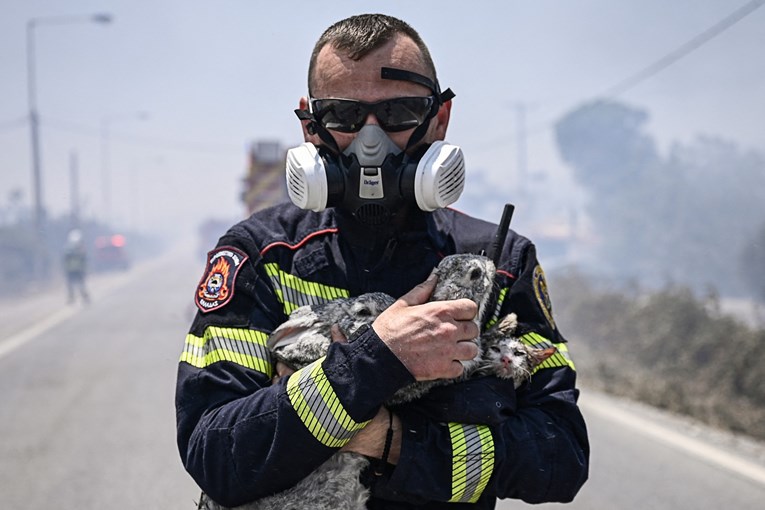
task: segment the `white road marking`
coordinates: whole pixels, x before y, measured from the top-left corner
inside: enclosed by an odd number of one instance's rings
[[[696,457],[765,485],[765,467],[698,440],[655,423],[636,414],[609,404],[606,399],[601,399],[594,395],[587,395],[580,403],[584,411],[596,413],[607,419],[628,427],[638,433],[652,438],[670,446],[688,453]]]
[[[84,309],[80,306],[68,306],[52,313],[46,318],[5,339],[0,341],[0,359],[78,313]],[[111,275],[102,282],[95,283],[90,290],[92,295],[96,290],[101,298],[108,296],[126,284],[136,279],[148,271],[154,270],[162,259],[155,261],[144,263],[130,271],[119,275]]]
[[[79,308],[70,307],[59,310],[40,322],[4,340],[0,345],[0,359],[40,335],[79,312]]]

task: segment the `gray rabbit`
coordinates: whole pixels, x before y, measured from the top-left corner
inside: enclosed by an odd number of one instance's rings
[[[325,355],[331,343],[331,328],[335,324],[345,338],[349,338],[364,325],[371,324],[378,315],[395,301],[389,294],[374,292],[351,298],[340,298],[317,305],[305,305],[294,310],[286,321],[274,330],[268,338],[267,344],[275,360],[283,362],[292,369],[297,370]]]
[[[331,326],[336,323],[342,335],[349,339],[362,325],[371,324],[380,313],[394,302],[394,298],[384,293],[369,293],[353,298],[343,298],[317,305],[307,305],[296,309],[284,323],[274,330],[267,342],[276,359],[295,369],[299,369],[324,355],[331,343]],[[233,510],[365,510],[369,492],[359,479],[359,474],[370,464],[366,457],[352,452],[338,452],[296,485],[284,491],[238,507]],[[516,388],[529,377],[536,366],[556,351],[552,348],[543,350],[529,347],[513,336],[517,326],[516,314],[509,314],[478,338],[479,352],[476,358],[466,363],[462,379],[474,374],[486,375],[493,374],[502,378],[512,378]],[[473,300],[479,308],[475,321],[480,326],[491,296],[495,271],[494,263],[485,256],[464,254],[446,256],[435,269],[438,279],[430,300],[435,301],[464,298]],[[454,380],[417,381],[399,390],[386,402],[388,406],[412,401],[424,395],[434,386],[453,382]],[[226,510],[203,494],[198,509]]]

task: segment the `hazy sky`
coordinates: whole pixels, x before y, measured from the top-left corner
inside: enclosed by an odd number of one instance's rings
[[[100,215],[105,209],[121,226],[189,231],[206,217],[237,218],[244,213],[239,198],[248,145],[257,139],[277,140],[290,147],[302,141],[298,122],[292,111],[306,91],[306,68],[312,46],[325,27],[342,17],[363,12],[382,12],[402,17],[420,31],[435,59],[442,87],[456,91],[448,140],[463,147],[472,181],[507,190],[510,201],[517,185],[517,105],[526,105],[529,170],[546,172],[552,197],[565,197],[570,186],[567,170],[559,160],[549,127],[556,118],[670,53],[748,2],[744,0],[603,0],[389,1],[123,0],[0,0],[0,207],[6,207],[11,189],[23,189],[25,203],[31,202],[31,165],[27,113],[26,22],[37,17],[110,13],[115,19],[110,25],[82,23],[38,26],[35,32],[38,105],[41,121],[44,202],[54,216],[68,210],[70,153],[77,156],[86,215]],[[726,137],[744,146],[765,151],[765,8],[760,8],[695,51],[621,96],[621,100],[651,112],[649,131],[664,147],[674,141],[687,141],[702,133]],[[101,190],[101,124],[107,122],[111,200],[107,208]]]

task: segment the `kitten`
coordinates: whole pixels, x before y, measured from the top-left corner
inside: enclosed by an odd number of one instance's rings
[[[558,351],[555,347],[539,348],[529,346],[514,336],[517,328],[517,316],[513,313],[509,313],[499,322],[480,336],[483,354],[482,358],[472,375],[476,376],[485,375],[493,375],[503,379],[513,379],[516,390],[524,382],[530,378],[533,370]]]

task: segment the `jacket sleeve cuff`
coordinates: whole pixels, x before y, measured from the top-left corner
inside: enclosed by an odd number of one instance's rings
[[[438,423],[430,421],[420,413],[403,408],[398,412],[402,422],[402,440],[401,457],[391,476],[387,489],[395,493],[417,497],[427,501],[432,500],[456,503],[475,503],[482,496],[494,469],[494,440],[489,427],[484,425],[468,425],[456,423]]]
[[[326,359],[323,364],[325,372],[333,387],[340,397],[347,412],[359,419],[371,419],[376,413],[382,403],[395,393],[399,389],[414,382],[414,378],[404,365],[378,336],[371,327],[365,327],[345,343],[335,343],[330,346]]]

